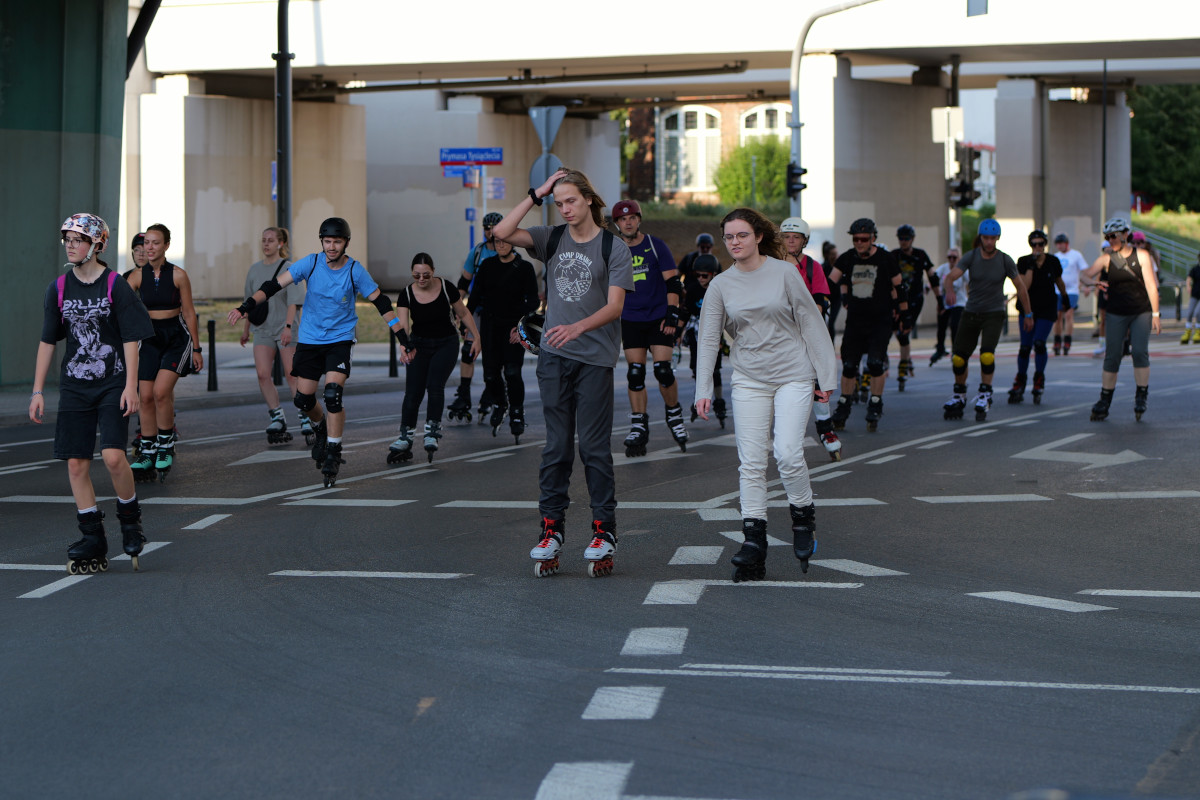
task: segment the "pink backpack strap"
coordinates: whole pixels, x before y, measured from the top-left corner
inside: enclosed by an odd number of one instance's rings
[[[65,283],[65,273],[56,279],[57,295],[57,305],[61,315],[64,303]]]

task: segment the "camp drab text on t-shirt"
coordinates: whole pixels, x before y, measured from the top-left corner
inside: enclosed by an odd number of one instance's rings
[[[127,366],[124,361],[123,346],[126,342],[140,341],[154,335],[153,325],[144,306],[126,281],[119,279],[113,282],[110,303],[108,284],[109,269],[105,269],[97,280],[90,284],[83,284],[75,275],[73,270],[66,273],[61,312],[59,308],[57,282],[51,282],[45,295],[43,326],[41,341],[51,345],[65,338],[65,352],[62,360],[61,379],[64,384],[100,386],[103,381],[125,381]]]
[[[554,253],[546,253],[554,227],[536,226],[527,230],[533,240],[532,254],[546,265],[547,287],[547,308],[544,330],[581,321],[607,306],[609,287],[623,288],[627,293],[633,291],[632,256],[626,244],[609,233],[611,247],[606,264],[603,255],[604,230],[599,232],[588,242],[575,242],[565,225]],[[585,333],[559,348],[551,346],[543,336],[540,350],[592,365],[610,368],[614,367],[620,353],[620,322],[618,318],[609,324]]]
[[[411,285],[398,294],[396,306],[409,309],[412,325],[412,336],[431,339],[448,337],[458,335],[452,306],[461,296],[457,288],[444,279],[436,278],[434,280],[441,285],[436,298],[429,302],[423,302],[416,298]]]
[[[667,292],[663,272],[676,269],[672,254],[664,241],[649,235],[643,235],[642,242],[629,248],[631,253],[634,291],[626,295],[621,319],[633,322],[650,322],[664,319],[667,309]]]
[[[1057,282],[1062,274],[1062,265],[1059,259],[1051,255],[1044,256],[1043,264],[1039,267],[1036,262],[1037,256],[1030,254],[1021,257],[1017,263],[1018,274],[1023,276],[1032,270],[1032,278],[1027,289],[1035,318],[1040,319],[1056,319],[1060,302],[1057,292]],[[1018,300],[1017,306],[1019,313],[1025,313]]]
[[[867,258],[863,259],[852,249],[840,255],[835,264],[841,273],[840,285],[849,287],[849,293],[842,296],[846,303],[848,318],[859,314],[874,315],[890,313],[892,306],[893,278],[900,274],[899,267],[892,254],[877,247]]]

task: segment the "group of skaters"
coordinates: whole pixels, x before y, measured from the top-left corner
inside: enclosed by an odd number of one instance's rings
[[[1108,293],[1107,347],[1101,397],[1092,419],[1107,416],[1126,335],[1131,340],[1140,419],[1148,393],[1148,335],[1160,330],[1152,258],[1132,243],[1128,222],[1114,217],[1103,228],[1108,245],[1095,263],[1064,280],[1068,261],[1048,256],[1045,232],[1029,234],[1030,253],[1016,261],[998,249],[1000,226],[994,219],[981,222],[976,248],[937,267],[914,244],[915,229],[902,225],[896,251],[880,246],[874,220],[858,219],[849,227],[853,248],[842,254],[826,242],[823,264],[804,254],[811,232],[805,220],[790,217],[777,226],[754,209],[736,208],[721,221],[721,237],[733,264],[723,271],[707,232],[677,266],[664,240],[644,232],[639,204],[623,199],[612,208],[616,235],[606,225],[603,202],[583,173],[562,168],[507,214],[484,218],[485,240],[470,253],[457,283],[437,276],[431,256],[420,252],[412,260],[412,281],[392,303],[362,264],[349,255],[350,225],[343,218],[327,218],[317,230],[321,251],[291,261],[286,228],[263,230],[262,257],[247,273],[245,302],[227,315],[229,324],[243,323],[241,344],[253,338],[255,367],[270,418],[268,443],[292,440],[269,372],[276,350],[283,358],[303,434],[327,487],[335,483],[342,462],[345,386],[351,370],[359,294],[372,303],[398,342],[407,373],[399,436],[389,448],[389,464],[411,459],[421,402],[427,403],[423,445],[431,460],[438,447],[447,381],[458,362],[461,382],[449,415],[470,421],[473,362],[482,356],[486,406],[494,435],[506,417],[515,438],[524,433],[522,362],[527,351],[535,354],[547,436],[539,472],[540,540],[530,553],[538,577],[559,568],[576,442],[584,468],[592,518],[585,555],[592,576],[610,573],[617,543],[615,483],[611,447],[615,365],[623,352],[632,415],[625,456],[644,456],[649,438],[648,372],[658,385],[666,428],[682,451],[689,440],[672,357],[678,339],[689,345],[695,390],[690,419],[726,416],[721,377],[722,357],[730,358],[744,543],[734,558],[734,581],[761,579],[766,571],[766,457],[772,447],[790,507],[794,552],[805,572],[816,546],[814,505],[802,443],[811,412],[821,441],[835,460],[860,380],[867,381],[866,425],[874,431],[882,416],[890,336],[899,338],[901,381],[913,374],[909,335],[924,299],[926,279],[939,304],[938,360],[947,326],[951,330],[954,392],[944,416],[963,416],[969,358],[979,347],[981,380],[974,409],[981,420],[991,402],[996,346],[1007,315],[1004,280],[1015,283],[1022,321],[1018,373],[1009,399],[1020,400],[1033,354],[1035,403],[1044,389],[1048,336],[1078,300],[1071,287],[1092,284]],[[71,573],[106,569],[107,544],[89,473],[95,431],[117,495],[124,551],[136,559],[145,541],[134,483],[141,477],[170,471],[175,441],[173,388],[179,377],[202,368],[188,274],[165,259],[171,231],[155,224],[133,241],[135,267],[119,281],[99,257],[109,242],[108,226],[94,214],[76,214],[61,225],[70,269],[47,288],[30,417],[41,422],[44,385],[57,341],[66,339],[54,457],[66,460],[83,538],[69,548]],[[550,196],[565,224],[520,228],[524,216]],[[835,363],[832,319],[846,310],[840,382]],[[129,417],[139,412],[141,432],[132,465],[124,457]],[[544,293],[518,247],[546,264]],[[829,401],[838,382],[842,393],[832,413]],[[1070,348],[1069,316],[1062,347]]]

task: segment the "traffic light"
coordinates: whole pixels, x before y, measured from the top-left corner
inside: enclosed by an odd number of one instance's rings
[[[961,208],[968,208],[973,206],[975,202],[981,195],[979,191],[975,189],[973,183],[964,180],[957,183],[954,188],[954,197],[953,201],[955,206]]]
[[[959,170],[954,180],[950,181],[948,185],[948,202],[953,206],[959,208],[967,208],[972,206],[981,195],[979,191],[975,189],[975,183],[980,176],[980,165],[981,151],[960,143],[957,152]]]
[[[789,163],[787,169],[787,192],[790,197],[794,199],[798,197],[801,191],[806,188],[806,184],[801,181],[807,170],[794,163]]]

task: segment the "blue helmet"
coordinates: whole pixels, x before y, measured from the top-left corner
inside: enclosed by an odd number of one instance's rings
[[[984,219],[979,225],[978,230],[978,235],[983,236],[994,236],[999,237],[1001,234],[1001,225],[993,218]]]

